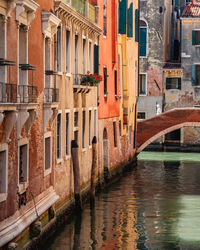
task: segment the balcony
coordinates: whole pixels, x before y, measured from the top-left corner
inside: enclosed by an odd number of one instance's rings
[[[16,84],[4,83],[0,82],[0,103],[17,103],[17,86]]]
[[[74,93],[89,93],[90,91],[93,87],[94,86],[98,86],[93,84],[92,84],[86,80],[85,79],[84,75],[80,74],[74,74],[73,77],[74,75],[73,82],[74,84],[73,85]]]
[[[98,22],[98,10],[97,6],[95,6],[87,1],[88,0],[63,0],[61,1],[70,5],[82,15],[87,18],[92,22],[97,24]]]
[[[37,103],[37,88],[36,86],[24,85],[18,85],[18,93],[20,101],[20,103]]]
[[[51,103],[58,102],[59,98],[59,89],[55,88],[45,88],[44,91],[44,95],[45,101],[43,102],[47,103]]]

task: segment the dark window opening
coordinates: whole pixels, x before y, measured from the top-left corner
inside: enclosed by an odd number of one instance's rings
[[[137,119],[145,119],[145,112],[138,112],[137,117]]]

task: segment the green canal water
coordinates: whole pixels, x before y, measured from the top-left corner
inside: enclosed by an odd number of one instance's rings
[[[94,208],[90,208],[89,203],[85,208],[81,215],[74,215],[69,222],[59,229],[56,234],[49,242],[45,249],[58,250],[71,249],[75,250],[84,249],[106,249],[110,250],[115,249],[140,250],[175,250],[192,250],[200,249],[200,154],[184,153],[142,152],[138,157],[138,163],[136,168],[124,174],[121,179],[101,193],[97,195]]]

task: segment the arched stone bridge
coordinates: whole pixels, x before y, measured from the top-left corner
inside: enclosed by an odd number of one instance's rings
[[[139,154],[144,148],[157,139],[161,136],[174,130],[187,126],[200,127],[200,108],[199,108],[193,107],[195,108],[177,108],[163,113],[147,119],[137,121],[137,127],[136,150]]]

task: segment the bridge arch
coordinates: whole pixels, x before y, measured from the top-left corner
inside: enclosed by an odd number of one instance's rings
[[[178,129],[185,127],[200,127],[200,109],[198,108],[178,108],[163,113],[159,115],[143,120],[137,122],[137,142],[136,151],[139,153],[146,147],[151,143],[163,135]]]

